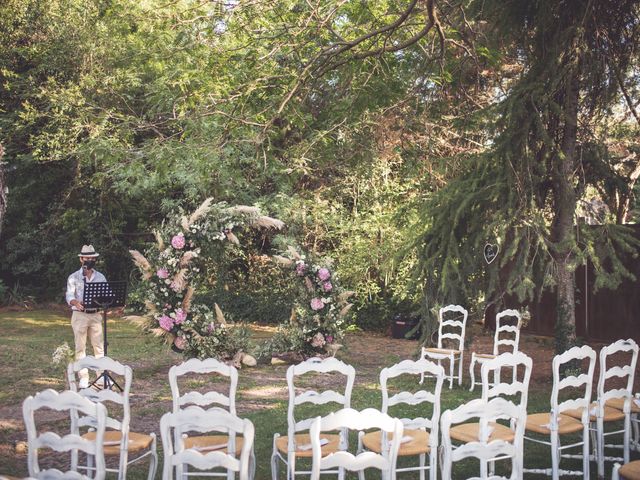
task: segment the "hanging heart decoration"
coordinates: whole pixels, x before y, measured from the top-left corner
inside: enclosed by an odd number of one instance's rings
[[[499,246],[500,245],[487,243],[484,248],[484,258],[487,264],[491,264],[495,259],[497,256],[499,252]]]

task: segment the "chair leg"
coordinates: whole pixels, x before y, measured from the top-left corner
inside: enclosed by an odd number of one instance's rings
[[[471,383],[469,391],[473,391],[475,387],[475,378],[474,369],[476,361],[475,353],[472,353],[469,370],[470,377],[470,381]]]
[[[288,465],[287,472],[288,470],[287,479],[290,480],[294,480],[295,478],[295,472],[296,464],[295,466],[296,459],[294,454],[289,453],[288,456],[287,461]]]
[[[583,428],[583,446],[582,450],[583,460],[583,479],[590,479],[590,465],[589,452],[590,444],[589,446],[590,437],[588,425]]]
[[[551,450],[552,472],[552,480],[559,480],[559,473],[560,453],[558,448],[559,441],[557,431],[552,431],[550,436]]]
[[[437,478],[438,463],[439,459],[438,458],[439,456],[437,452],[438,448],[432,448],[430,455],[429,479],[430,480],[436,480]]]
[[[120,463],[119,467],[118,480],[126,480],[127,469],[128,463],[128,451],[126,448],[120,451]]]
[[[602,417],[598,417],[596,422],[597,426],[597,472],[599,478],[604,478],[604,422]]]
[[[150,456],[149,465],[148,480],[154,480],[157,469],[158,464],[157,443],[156,437],[154,433],[150,433],[153,438],[152,444],[150,446]]]
[[[94,456],[92,455],[87,454],[86,456],[87,468],[87,475],[90,479],[94,477],[93,467],[94,469]]]
[[[623,445],[624,451],[623,455],[625,464],[629,463],[630,459],[630,446],[631,440],[630,436],[631,430],[630,418],[630,414],[626,414],[624,420],[624,430],[623,439],[624,437]]]
[[[639,425],[640,421],[639,415],[636,413],[631,416],[631,421],[633,432],[633,439],[632,443],[636,451],[640,452],[640,429]]]
[[[460,354],[458,372],[458,385],[460,386],[462,385],[462,381],[463,375],[462,376],[463,370],[464,353],[462,351]]]
[[[276,440],[279,436],[279,434],[275,434],[273,438],[273,442],[271,460],[271,472],[272,480],[278,480],[278,452],[276,445]]]
[[[419,457],[419,468],[420,466],[419,472],[419,476],[420,480],[425,480],[425,469],[424,471],[425,464],[426,454],[420,454]]]
[[[619,474],[619,470],[621,466],[619,463],[615,463],[613,469],[612,476],[612,480],[620,480]]]
[[[452,389],[454,374],[454,370],[455,364],[453,354],[449,357],[450,365],[449,371],[450,369],[449,377],[450,389]]]

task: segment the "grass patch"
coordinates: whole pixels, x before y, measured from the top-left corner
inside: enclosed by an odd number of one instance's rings
[[[29,395],[47,388],[66,389],[66,368],[52,364],[52,352],[65,341],[73,347],[73,337],[69,316],[43,311],[0,313],[0,324],[3,334],[0,338],[0,361],[3,366],[0,378],[0,474],[27,476],[26,455],[16,453],[15,444],[26,439],[21,413],[21,402]],[[109,355],[121,362],[132,366],[134,373],[132,392],[132,429],[143,432],[159,431],[159,420],[162,414],[171,410],[171,396],[168,381],[168,371],[171,366],[181,362],[182,358],[156,339],[143,334],[133,325],[121,319],[110,319],[108,324],[109,332]],[[241,369],[237,397],[237,404],[240,415],[253,421],[256,427],[255,451],[258,465],[256,479],[271,479],[270,464],[273,432],[285,434],[287,426],[287,396],[285,375],[287,366],[267,366]],[[359,409],[370,407],[381,408],[381,396],[378,386],[378,376],[380,369],[404,358],[401,354],[372,351],[369,357],[349,355],[350,349],[341,352],[356,368],[356,381],[352,397],[352,407]],[[441,410],[450,409],[479,396],[480,387],[476,386],[475,392],[468,392],[468,384],[450,390],[445,382],[442,395]],[[550,465],[550,448],[527,442],[525,446],[525,466],[542,468]],[[548,411],[551,385],[546,384],[532,385],[529,395],[529,412]],[[455,467],[455,478],[466,478],[477,473],[477,463],[469,461]],[[129,479],[146,479],[146,463],[129,469]],[[393,385],[396,390],[414,388],[414,379],[402,377]],[[308,407],[300,410],[300,418],[319,415],[320,410]],[[368,342],[368,334],[360,333],[350,341]],[[563,461],[563,467],[579,469],[579,462]],[[195,387],[202,385],[202,379],[188,380],[187,386]],[[410,415],[410,408],[395,411],[396,416]],[[411,474],[399,474],[399,479],[413,479],[419,476]],[[548,478],[540,475],[525,474],[526,479]],[[255,330],[263,338],[268,332],[258,326]],[[596,478],[594,463],[591,478]],[[304,386],[313,386],[313,382],[307,381]],[[638,453],[632,453],[632,459],[638,458]],[[156,479],[161,476],[161,463]],[[213,389],[219,382],[211,382]],[[607,463],[607,476],[611,466]],[[368,474],[366,478],[378,478]]]

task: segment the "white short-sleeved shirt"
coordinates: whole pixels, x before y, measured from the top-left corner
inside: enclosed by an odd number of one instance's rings
[[[93,275],[89,278],[84,276],[82,267],[79,270],[73,273],[68,277],[66,293],[66,301],[69,305],[73,299],[83,302],[84,286],[85,282],[107,282],[106,277],[101,273],[94,270]],[[72,310],[78,310],[75,306],[71,306]]]

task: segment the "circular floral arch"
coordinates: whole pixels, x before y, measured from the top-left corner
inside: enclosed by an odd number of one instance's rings
[[[247,364],[253,364],[253,358],[248,356],[249,336],[245,326],[228,324],[217,304],[207,305],[196,300],[195,292],[203,283],[206,272],[201,271],[200,257],[219,254],[228,242],[238,245],[239,241],[233,232],[235,228],[246,226],[276,230],[283,229],[283,221],[262,215],[256,207],[230,206],[223,202],[213,204],[212,199],[208,199],[190,215],[180,213],[170,218],[155,233],[156,243],[143,254],[135,250],[130,251],[134,262],[142,273],[142,292],[145,297],[145,315],[132,318],[146,331],[164,338],[174,349],[188,357],[206,358],[210,357],[239,362],[244,358]],[[274,260],[289,270],[297,286],[289,321],[280,326],[274,338],[260,348],[262,355],[289,352],[303,356],[322,354],[335,354],[346,325],[346,317],[351,305],[346,302],[351,293],[342,290],[330,264],[301,254],[291,246],[280,256],[274,256]]]

